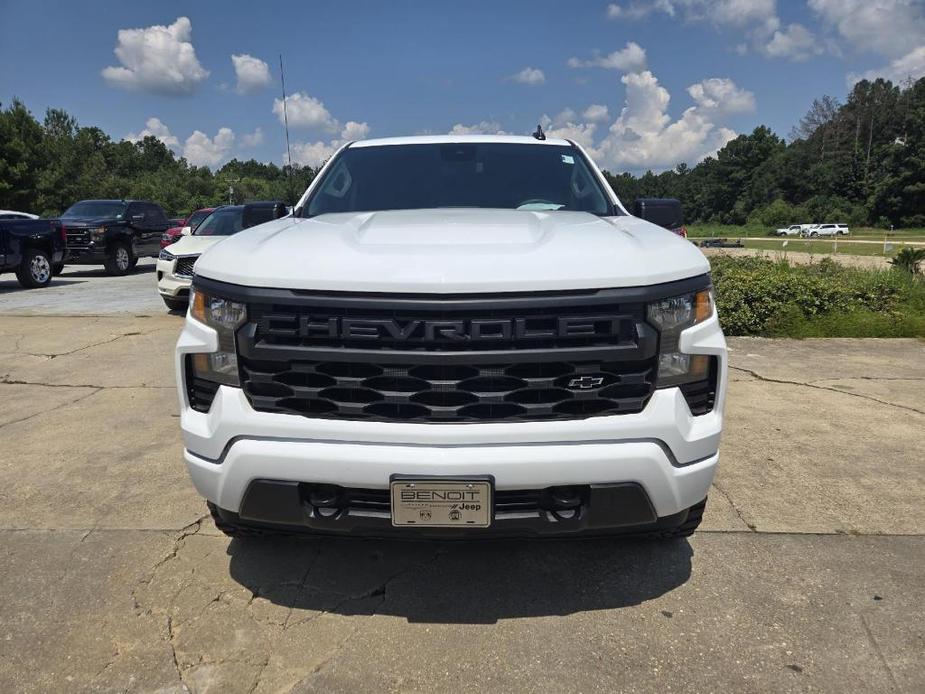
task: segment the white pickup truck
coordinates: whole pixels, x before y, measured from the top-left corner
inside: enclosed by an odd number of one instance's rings
[[[238,233],[205,252],[195,264],[190,310],[177,345],[176,363],[185,462],[197,490],[206,498],[217,527],[232,536],[286,533],[420,537],[572,536],[623,533],[666,538],[689,536],[700,522],[718,462],[728,354],[714,305],[709,263],[695,246],[659,226],[629,214],[581,147],[569,140],[503,136],[398,137],[349,143],[330,159],[288,216]]]
[[[775,230],[775,235],[780,237],[783,236],[799,236],[804,234],[808,230],[816,225],[810,224],[795,224],[784,228],[779,228]]]

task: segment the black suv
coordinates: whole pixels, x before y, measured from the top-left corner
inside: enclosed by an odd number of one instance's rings
[[[160,250],[160,238],[169,226],[168,218],[160,206],[152,202],[129,200],[84,200],[73,205],[59,218],[67,233],[68,262],[80,264],[103,264],[108,275],[123,275],[133,268],[140,257],[156,257]]]

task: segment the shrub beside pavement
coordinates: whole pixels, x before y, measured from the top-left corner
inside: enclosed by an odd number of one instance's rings
[[[922,275],[898,270],[871,270],[845,267],[827,258],[809,265],[790,265],[787,261],[753,257],[713,256],[711,260],[712,274],[720,320],[727,335],[783,337],[925,337],[925,282]]]

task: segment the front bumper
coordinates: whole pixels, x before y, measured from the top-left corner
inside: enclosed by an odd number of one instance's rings
[[[561,421],[467,424],[437,424],[315,419],[294,415],[253,411],[242,390],[221,385],[208,412],[192,410],[185,391],[185,355],[218,349],[214,330],[188,317],[178,343],[176,363],[187,468],[199,493],[227,513],[237,514],[252,483],[257,480],[338,485],[346,488],[387,489],[391,475],[493,476],[496,490],[540,489],[553,486],[636,484],[642,489],[656,518],[672,521],[705,498],[717,467],[726,387],[726,346],[716,316],[681,333],[680,347],[684,352],[716,355],[719,365],[716,399],[712,412],[693,417],[679,388],[657,389],[641,413]]]
[[[157,287],[160,294],[169,298],[188,298],[192,280],[190,277],[179,277],[174,274],[176,263],[176,259],[166,260],[159,258],[156,263],[156,267]]]
[[[68,247],[66,252],[67,254],[67,262],[70,264],[81,264],[96,265],[103,264],[107,258],[107,253],[105,247],[99,246],[91,247]]]

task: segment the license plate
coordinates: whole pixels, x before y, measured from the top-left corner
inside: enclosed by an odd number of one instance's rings
[[[393,526],[446,527],[488,527],[491,522],[492,496],[492,483],[486,480],[462,480],[403,479],[391,481],[391,514]]]

